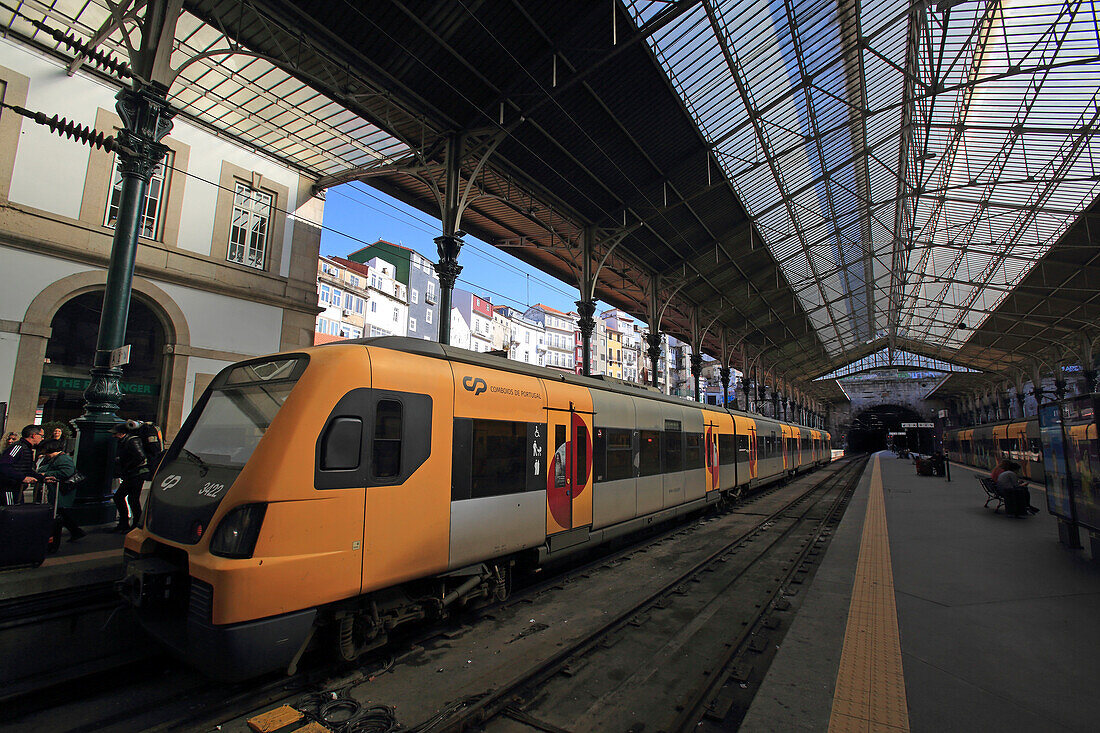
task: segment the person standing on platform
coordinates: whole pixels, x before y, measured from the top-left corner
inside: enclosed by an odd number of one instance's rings
[[[56,500],[57,516],[62,526],[70,531],[70,541],[77,541],[87,534],[75,521],[68,510],[72,507],[75,499],[75,486],[66,494],[64,483],[77,473],[73,459],[66,454],[64,442],[58,438],[44,441],[39,447],[39,451],[42,455],[38,468],[51,484],[48,500],[51,505]],[[52,492],[61,492],[55,498]]]
[[[13,445],[18,442],[20,438],[19,434],[13,432],[9,432],[4,440],[2,448],[0,450],[6,450]]]
[[[12,506],[23,503],[23,492],[25,487],[44,479],[43,475],[35,471],[34,449],[42,441],[44,434],[43,429],[36,425],[28,425],[22,429],[20,440],[4,449],[0,457],[0,505]]]
[[[147,473],[147,460],[139,437],[128,430],[126,423],[118,423],[114,430],[114,435],[119,440],[116,455],[116,475],[120,480],[120,484],[113,497],[119,517],[115,532],[127,532],[138,525],[141,515],[140,496]]]

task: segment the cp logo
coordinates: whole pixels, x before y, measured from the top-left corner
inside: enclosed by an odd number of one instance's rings
[[[182,476],[176,475],[169,475],[161,482],[161,486],[162,490],[168,490],[172,488],[180,482]]]
[[[463,378],[463,386],[468,391],[472,391],[476,397],[487,390],[487,383],[481,378],[468,376]]]

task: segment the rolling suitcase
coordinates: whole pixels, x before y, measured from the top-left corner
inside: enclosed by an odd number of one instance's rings
[[[61,520],[58,516],[58,505],[61,489],[59,485],[54,485],[52,508],[52,519],[53,523],[47,545],[47,554],[54,554],[59,550],[61,542],[61,533],[63,528]],[[49,490],[50,486],[45,486],[38,490],[39,499],[39,503],[46,505],[50,505],[49,496]]]
[[[53,510],[51,506],[43,504],[20,504],[20,505],[0,507],[0,568],[28,565],[37,567],[44,561],[54,525]]]

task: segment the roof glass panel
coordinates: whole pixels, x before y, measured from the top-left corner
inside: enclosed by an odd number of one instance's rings
[[[407,153],[410,148],[263,59],[229,43],[222,33],[184,12],[177,23],[173,66],[182,69],[168,96],[177,109],[244,144],[258,148],[317,174],[332,173],[369,162],[391,160]],[[55,48],[70,56],[71,52],[28,21],[39,21],[89,40],[111,16],[106,0],[58,0],[48,6],[37,2],[20,3],[17,12],[0,7],[0,20],[7,28]],[[128,60],[120,31],[114,30],[98,46],[120,60]]]
[[[1093,132],[1100,122],[1100,62],[1092,5],[1044,0],[911,4],[897,0],[867,0],[845,15],[841,5],[811,1],[707,0],[648,40],[719,160],[834,358],[888,333],[948,350],[957,349],[1097,195],[1100,143]],[[640,24],[666,4],[633,0],[626,5]],[[720,91],[724,104],[708,107],[708,97]],[[895,287],[901,298],[892,307],[889,295]],[[910,36],[920,40],[907,50]]]

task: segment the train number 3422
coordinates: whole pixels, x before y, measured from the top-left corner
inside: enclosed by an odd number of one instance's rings
[[[225,485],[221,483],[214,483],[206,482],[198,492],[200,496],[204,496],[212,498],[217,498],[221,492],[225,490]]]

